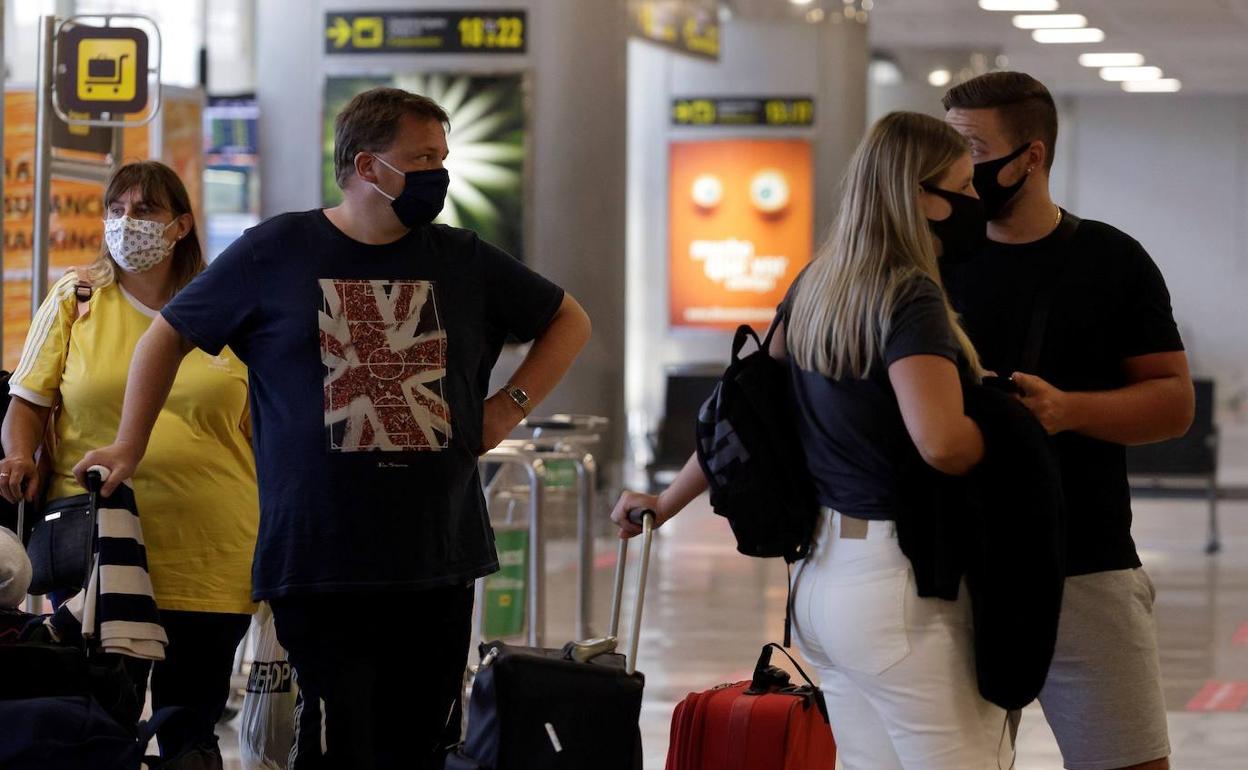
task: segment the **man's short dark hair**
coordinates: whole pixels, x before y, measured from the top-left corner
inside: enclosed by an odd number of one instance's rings
[[[386,149],[394,140],[402,117],[409,114],[417,117],[437,121],[449,130],[449,118],[444,109],[431,99],[397,88],[379,87],[358,94],[339,113],[335,122],[335,148],[334,155],[336,180],[339,187],[344,189],[354,170],[354,157],[360,152],[376,152]]]
[[[973,78],[950,89],[941,100],[945,109],[996,109],[1016,148],[1024,142],[1039,140],[1046,145],[1046,168],[1051,170],[1058,131],[1057,109],[1052,95],[1042,83],[1029,75],[1017,72],[992,72]]]

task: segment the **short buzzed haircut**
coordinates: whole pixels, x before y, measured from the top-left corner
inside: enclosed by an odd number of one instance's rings
[[[1058,131],[1058,119],[1056,105],[1048,89],[1039,81],[1028,74],[1008,71],[987,73],[953,87],[945,95],[942,102],[945,109],[996,109],[1015,146],[1034,140],[1041,140],[1046,146],[1046,169],[1052,168]]]
[[[358,94],[339,113],[335,122],[335,143],[334,154],[336,182],[344,190],[354,170],[354,158],[360,152],[377,152],[385,149],[391,145],[398,130],[400,119],[407,114],[438,122],[449,130],[449,118],[444,109],[431,99],[398,88],[378,87]]]

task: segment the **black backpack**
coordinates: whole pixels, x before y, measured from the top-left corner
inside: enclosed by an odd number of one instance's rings
[[[809,554],[819,509],[798,432],[793,390],[787,364],[772,358],[767,351],[776,328],[774,323],[763,342],[749,325],[741,325],[735,334],[730,365],[699,412],[696,428],[696,455],[709,485],[712,509],[729,521],[740,553],[755,557],[780,557],[789,565]],[[748,339],[753,339],[759,349],[744,357],[740,354]]]

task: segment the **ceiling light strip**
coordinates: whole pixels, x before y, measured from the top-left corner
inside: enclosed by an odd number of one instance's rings
[[[1093,27],[1080,29],[1038,29],[1032,32],[1032,39],[1039,43],[1048,44],[1101,43],[1106,36],[1103,30]]]
[[[1014,27],[1027,30],[1048,29],[1074,29],[1086,27],[1088,22],[1087,17],[1080,14],[1027,14],[1014,16],[1012,22]]]

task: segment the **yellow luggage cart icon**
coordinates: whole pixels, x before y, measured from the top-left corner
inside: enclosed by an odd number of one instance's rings
[[[125,115],[140,115],[148,105],[149,84],[160,70],[149,69],[148,33],[138,28],[109,26],[103,27],[65,22],[58,33],[55,51],[57,75],[54,96],[58,111],[72,111],[98,115],[108,114],[110,119]],[[146,117],[129,122],[150,119]]]
[[[116,94],[120,91],[123,75],[123,68],[125,60],[130,58],[130,54],[123,54],[119,57],[113,58],[101,54],[87,61],[87,76],[83,83],[88,94],[93,93],[96,86],[112,86],[112,93]]]
[[[146,74],[139,71],[140,62],[136,43],[129,39],[89,38],[77,42],[76,78],[75,91],[78,98],[88,103],[115,102],[126,102],[135,98],[138,84]]]

